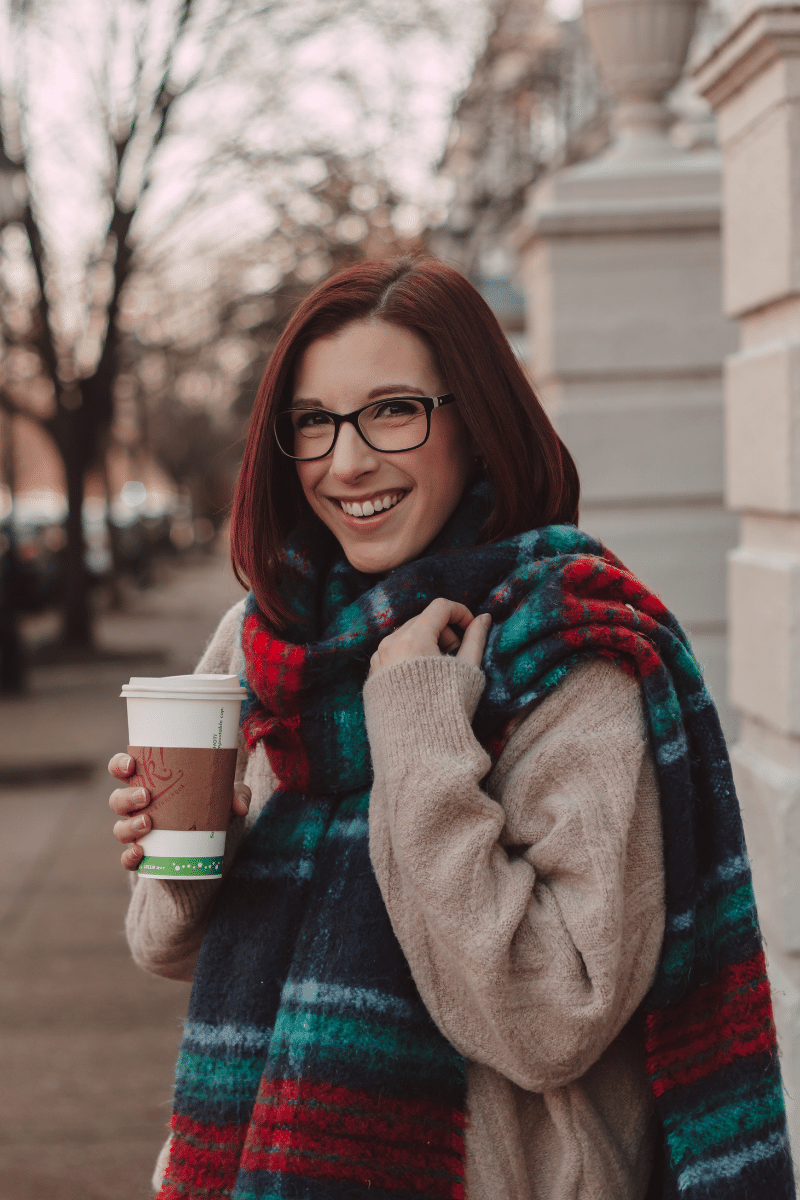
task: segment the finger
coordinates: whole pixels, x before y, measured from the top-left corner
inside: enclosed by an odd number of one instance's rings
[[[234,785],[234,793],[232,807],[234,814],[244,816],[248,813],[251,801],[251,790],[248,785],[238,781]]]
[[[136,871],[144,855],[144,849],[139,845],[135,843],[126,848],[121,857],[121,863],[128,871]]]
[[[125,753],[118,753],[112,757],[108,765],[108,769],[109,773],[118,778],[123,779],[127,778],[135,769],[135,760],[129,755]]]
[[[130,843],[143,836],[151,828],[151,820],[148,814],[140,814],[135,817],[118,821],[114,824],[112,832],[119,842]]]
[[[440,650],[445,654],[449,654],[457,650],[462,642],[462,638],[455,633],[450,626],[446,626],[439,636],[438,643]]]
[[[109,797],[109,806],[113,812],[119,816],[125,816],[132,812],[146,807],[150,801],[149,793],[144,788],[138,787],[136,788],[119,788],[114,790]]]
[[[491,617],[487,614],[483,614],[473,620],[465,632],[461,645],[456,657],[473,665],[480,667],[485,649],[487,639],[491,624]]]
[[[430,603],[417,619],[426,622],[434,622],[437,632],[437,637],[441,635],[445,628],[449,625],[455,626],[466,630],[473,619],[473,615],[467,607],[463,604],[440,597]]]

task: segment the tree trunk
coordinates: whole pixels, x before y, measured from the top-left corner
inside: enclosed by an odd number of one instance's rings
[[[20,589],[18,560],[13,515],[13,508],[15,491],[14,424],[13,418],[9,413],[0,411],[0,441],[2,445],[2,474],[9,490],[11,513],[5,534],[0,533],[0,542],[7,541],[5,548],[0,544],[0,692],[15,694],[24,692],[26,684],[25,657],[22,639],[19,632],[17,607],[20,602]]]
[[[75,649],[89,649],[93,646],[92,617],[90,606],[89,578],[85,563],[85,546],[83,530],[83,506],[86,465],[80,419],[73,419],[62,449],[62,456],[65,465],[68,509],[66,528],[67,538],[62,599],[62,644]]]
[[[102,448],[99,460],[106,502],[106,515],[105,522],[110,551],[111,563],[107,584],[108,590],[108,603],[111,611],[120,611],[124,606],[123,594],[121,584],[122,571],[121,566],[120,532],[112,517],[112,498],[108,468],[108,445]]]

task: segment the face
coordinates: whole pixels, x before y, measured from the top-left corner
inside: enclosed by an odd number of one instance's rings
[[[335,535],[351,565],[364,573],[381,574],[420,556],[455,510],[470,474],[473,454],[456,403],[432,411],[428,442],[415,450],[384,454],[369,447],[351,424],[343,424],[332,453],[320,460],[296,463],[300,483],[309,505]],[[352,322],[336,334],[313,341],[298,363],[292,407],[318,407],[343,415],[381,398],[401,395],[440,396],[447,391],[423,340],[410,330],[378,320]],[[378,500],[383,510],[358,517],[352,510],[353,505],[373,507]]]

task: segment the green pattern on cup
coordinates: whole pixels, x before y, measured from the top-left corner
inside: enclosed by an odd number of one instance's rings
[[[154,877],[171,877],[186,878],[217,877],[221,875],[223,857],[205,857],[201,856],[185,857],[158,857],[145,855],[139,867],[139,874]]]

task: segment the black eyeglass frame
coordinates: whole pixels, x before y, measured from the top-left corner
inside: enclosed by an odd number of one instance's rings
[[[332,419],[335,428],[333,440],[329,448],[324,454],[308,457],[301,457],[289,454],[282,446],[278,436],[277,419],[273,427],[275,439],[282,454],[295,461],[317,461],[326,457],[333,452],[343,423],[352,424],[363,441],[372,449],[380,453],[403,453],[419,448],[426,443],[430,435],[431,415],[434,409],[454,402],[458,399],[454,394],[449,393],[436,397],[429,397],[405,395],[388,396],[380,400],[373,401],[347,414],[338,414],[326,409],[311,408],[300,410],[287,410],[277,416],[290,416],[292,411],[321,412]],[[365,435],[358,422],[361,413],[382,403],[398,402],[402,400],[413,400],[422,404],[426,413],[426,433],[424,438],[413,446],[398,450],[383,450],[373,445]]]

